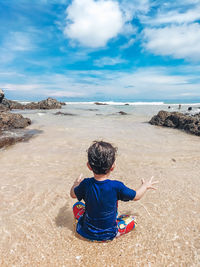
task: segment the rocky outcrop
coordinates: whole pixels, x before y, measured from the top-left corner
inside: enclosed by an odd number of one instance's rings
[[[2,89],[0,89],[0,103],[1,103],[4,97],[4,93]]]
[[[34,136],[41,133],[43,131],[37,130],[27,130],[19,131],[21,132],[15,130],[15,131],[4,132],[1,136],[0,134],[0,149],[4,147],[6,147],[14,144],[18,142],[25,142],[32,138]]]
[[[123,115],[127,115],[129,114],[123,111],[120,111],[116,113],[119,113],[117,114]]]
[[[58,115],[71,116],[76,116],[76,114],[65,112],[59,112],[61,111],[54,113],[54,115]]]
[[[16,101],[9,100],[5,98],[4,98],[2,102],[2,106],[3,104],[8,110],[17,109],[21,109],[19,110],[23,109],[21,110],[25,109],[24,105]]]
[[[6,106],[4,104],[0,103],[0,111],[9,111],[10,109]]]
[[[31,124],[31,120],[27,118],[25,118],[20,114],[15,114],[7,112],[0,112],[0,131],[7,130],[17,129],[24,128]]]
[[[192,134],[194,134],[200,136],[200,113],[192,116],[193,115],[184,114],[177,112],[172,112],[160,111],[158,114],[152,117],[149,123],[153,125],[163,126],[168,127],[180,129]]]
[[[97,105],[109,105],[107,103],[97,102],[93,103]]]
[[[34,102],[30,103],[25,105],[25,109],[46,109],[44,110],[53,109],[61,109],[61,108],[63,104],[64,103],[61,103],[55,99],[51,98],[49,98],[47,99],[36,103]]]
[[[19,132],[21,133],[16,134],[15,130],[18,129],[22,129],[26,127],[31,124],[31,120],[27,118],[25,118],[20,114],[15,114],[7,112],[0,112],[0,148],[8,146],[20,141],[26,141],[30,139],[34,134],[33,131],[27,131],[23,133]]]
[[[27,109],[41,109],[45,110],[54,109],[61,109],[62,105],[66,104],[65,103],[57,101],[57,100],[52,98],[48,98],[48,99],[40,101],[41,102],[33,102],[26,104],[22,104],[16,101],[9,100],[7,99],[3,99],[2,104],[2,105],[8,109],[12,110],[13,109],[18,109],[22,110]],[[1,110],[1,106],[0,108]]]

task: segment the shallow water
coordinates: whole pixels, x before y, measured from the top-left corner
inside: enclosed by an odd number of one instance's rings
[[[168,106],[106,106],[84,105],[66,105],[62,111],[76,114],[76,116],[53,115],[57,111],[22,111],[23,115],[31,118],[33,123],[28,129],[37,129],[43,132],[26,143],[20,143],[5,150],[0,151],[0,229],[1,233],[0,248],[0,266],[116,266],[120,265],[127,266],[198,266],[200,261],[200,176],[200,138],[177,130],[152,126],[147,123],[151,116],[161,109],[167,110]],[[74,179],[82,173],[88,178],[92,175],[86,167],[87,156],[86,151],[91,142],[97,139],[101,139],[112,142],[118,147],[117,166],[111,178],[122,180],[128,187],[137,188],[140,184],[140,178],[149,179],[152,175],[160,181],[157,191],[149,191],[139,202],[119,202],[119,213],[130,213],[137,217],[138,226],[136,230],[120,238],[108,243],[92,243],[79,239],[74,233],[73,226],[72,207],[74,200],[70,199],[69,191]],[[130,114],[125,116],[117,114],[121,110]],[[187,106],[182,107],[187,110]]]

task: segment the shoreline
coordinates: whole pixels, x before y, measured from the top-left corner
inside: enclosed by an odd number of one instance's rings
[[[96,103],[100,103],[108,105],[130,105],[143,105],[141,106],[149,105],[153,105],[176,106],[180,105],[185,106],[191,105],[192,106],[196,106],[196,105],[200,107],[200,101],[194,102],[181,102],[181,101],[174,103],[174,101],[170,102],[160,101],[100,101],[102,100],[96,101],[62,101],[62,99],[57,101],[61,102],[71,105],[77,105],[81,104],[86,105],[92,105]],[[18,102],[22,104],[28,104],[32,102],[37,103],[38,101],[31,101],[25,100],[27,101],[21,100],[11,100]]]

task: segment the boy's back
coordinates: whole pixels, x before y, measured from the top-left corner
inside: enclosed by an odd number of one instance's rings
[[[109,143],[101,141],[96,141],[88,148],[88,161],[87,166],[94,173],[94,178],[88,178],[83,180],[81,176],[76,179],[70,191],[71,198],[78,198],[79,201],[84,200],[86,204],[79,202],[73,205],[74,216],[78,220],[77,229],[76,229],[79,234],[88,239],[101,241],[110,240],[117,236],[124,234],[132,230],[135,226],[135,221],[134,216],[122,215],[117,218],[117,201],[120,200],[124,201],[133,200],[139,200],[148,189],[157,189],[153,186],[158,182],[152,182],[153,176],[149,181],[145,182],[142,178],[142,184],[139,189],[135,191],[125,186],[122,182],[110,180],[108,179],[110,174],[115,169],[115,158],[117,149]]]
[[[124,201],[133,200],[136,194],[134,190],[128,188],[121,182],[107,179],[103,181],[99,181],[94,178],[87,178],[82,181],[79,186],[74,189],[74,191],[79,201],[84,200],[85,202],[85,212],[83,216],[79,221],[77,227],[77,232],[84,237],[93,240],[109,240],[114,238],[117,234],[117,225],[116,221],[117,217],[117,201],[120,200]]]

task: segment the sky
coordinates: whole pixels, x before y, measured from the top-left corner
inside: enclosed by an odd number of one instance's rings
[[[52,97],[73,101],[80,100],[146,101],[157,100],[193,100],[200,101],[200,0],[104,0],[0,0],[0,86],[4,91],[7,98],[22,100],[37,100]]]

